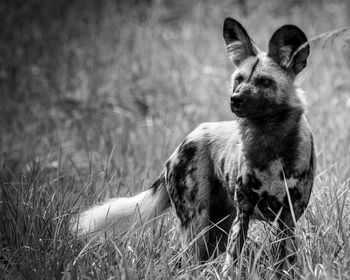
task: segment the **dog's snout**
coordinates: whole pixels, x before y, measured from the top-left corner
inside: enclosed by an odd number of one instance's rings
[[[236,107],[240,107],[245,101],[245,99],[242,95],[238,94],[239,95],[236,94],[232,95],[231,96],[230,101],[231,99],[231,104]]]

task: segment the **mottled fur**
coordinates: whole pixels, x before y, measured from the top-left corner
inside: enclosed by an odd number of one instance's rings
[[[295,262],[294,230],[296,221],[300,218],[308,204],[313,182],[315,167],[315,158],[312,134],[304,115],[304,105],[299,91],[294,84],[295,77],[306,65],[309,48],[305,48],[299,53],[295,53],[299,46],[308,40],[299,28],[289,25],[282,27],[275,32],[270,41],[268,53],[262,53],[255,47],[244,28],[235,20],[227,18],[224,23],[224,37],[228,53],[236,68],[232,80],[231,110],[238,116],[238,121],[233,121],[201,124],[192,132],[186,138],[170,157],[166,163],[165,169],[151,189],[137,196],[105,203],[102,208],[95,207],[79,216],[85,223],[74,222],[73,226],[77,228],[79,233],[87,233],[103,229],[101,216],[121,232],[126,229],[122,221],[123,216],[132,217],[128,220],[136,221],[135,207],[139,207],[139,214],[144,222],[153,219],[172,204],[179,219],[183,231],[192,231],[195,235],[210,226],[209,230],[197,242],[200,260],[205,260],[223,251],[227,251],[223,274],[226,278],[230,273],[230,268],[240,253],[246,238],[250,219],[257,219],[265,221],[277,221],[279,228],[278,234],[281,238],[277,259],[277,276],[282,276],[281,269],[290,263]],[[106,209],[113,209],[113,214],[109,213]],[[93,214],[95,209],[99,215]],[[118,209],[124,213],[118,213]]]

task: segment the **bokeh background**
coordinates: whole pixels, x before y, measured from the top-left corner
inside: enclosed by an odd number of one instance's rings
[[[274,30],[286,23],[298,25],[311,38],[325,32],[350,25],[350,0],[301,0],[271,1],[248,0],[199,1],[173,0],[86,0],[26,1],[0,1],[0,137],[1,209],[2,213],[0,266],[8,276],[35,280],[39,271],[50,271],[47,278],[60,278],[76,256],[74,252],[59,257],[48,244],[43,251],[51,261],[41,264],[38,250],[35,257],[23,249],[23,245],[35,249],[42,233],[47,240],[66,240],[65,232],[54,236],[57,231],[57,219],[62,226],[70,210],[86,206],[116,195],[131,195],[148,186],[161,170],[164,162],[185,135],[202,122],[234,119],[229,107],[230,77],[233,67],[227,58],[222,37],[222,24],[225,17],[230,16],[240,21],[260,48],[265,49]],[[308,118],[315,134],[318,164],[317,178],[307,218],[301,221],[302,232],[312,240],[310,263],[306,272],[313,273],[319,263],[332,275],[349,273],[349,204],[348,195],[350,175],[350,41],[348,31],[332,33],[313,42],[307,68],[296,81],[306,91],[305,96],[308,102]],[[77,275],[88,274],[88,258]],[[141,275],[150,270],[130,265]],[[341,272],[333,269],[333,261],[338,261]],[[45,232],[32,233],[33,227],[41,228]],[[172,242],[170,236],[165,242]]]

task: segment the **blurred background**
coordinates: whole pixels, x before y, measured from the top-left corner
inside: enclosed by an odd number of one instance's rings
[[[0,1],[0,157],[11,170],[18,170],[29,160],[40,160],[48,169],[57,167],[59,163],[68,172],[90,173],[91,168],[102,170],[107,157],[110,161],[110,166],[121,174],[143,173],[146,166],[159,171],[160,165],[182,138],[200,122],[233,119],[228,103],[230,74],[233,68],[227,58],[222,38],[222,22],[227,15],[239,20],[262,49],[266,49],[267,42],[274,30],[283,24],[290,23],[300,26],[309,37],[350,24],[350,1],[300,1],[296,0],[278,1],[237,0],[233,1],[140,0],[94,1],[64,0],[48,1],[28,0]],[[343,41],[335,46],[333,42],[313,50],[308,69],[301,79],[301,84],[306,90],[314,129],[331,123],[334,137],[345,124],[337,113],[330,119],[340,106],[350,107],[348,78],[350,64],[349,41]],[[322,116],[317,115],[318,110],[322,110]],[[326,100],[327,108],[322,107]]]
[[[265,50],[272,33],[283,24],[296,24],[311,38],[323,33],[350,25],[350,0],[267,0],[204,0],[198,1],[172,0],[2,0],[0,4],[0,186],[0,268],[18,276],[17,271],[26,279],[36,279],[48,275],[47,279],[59,278],[76,263],[79,246],[71,245],[72,240],[64,226],[72,208],[94,203],[116,195],[129,195],[149,186],[162,169],[164,162],[184,137],[201,122],[235,119],[229,105],[231,64],[227,57],[222,36],[222,25],[225,17],[230,16],[240,21],[260,48]],[[311,271],[320,265],[332,271],[336,267],[341,271],[350,271],[349,234],[350,128],[350,37],[348,31],[333,32],[312,42],[308,66],[296,81],[306,91],[305,96],[308,102],[308,117],[315,135],[318,164],[314,190],[308,210],[301,222],[302,253],[309,258],[301,270]],[[159,252],[179,245],[178,238],[169,230],[171,237],[158,240]],[[141,262],[140,274],[147,270],[148,256],[156,256],[152,253],[141,252],[145,268]],[[85,264],[78,267],[77,275],[83,275],[82,270],[90,271],[92,260],[85,258]],[[134,253],[125,249],[122,254],[129,256],[128,263],[134,264]],[[101,265],[106,265],[106,260],[99,258]],[[147,248],[151,241],[143,241]]]

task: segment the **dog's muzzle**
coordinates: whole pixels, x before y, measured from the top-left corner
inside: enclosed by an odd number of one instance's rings
[[[246,98],[241,94],[233,94],[232,96],[231,94],[230,101],[231,111],[239,117],[244,117],[244,109],[246,102]]]

